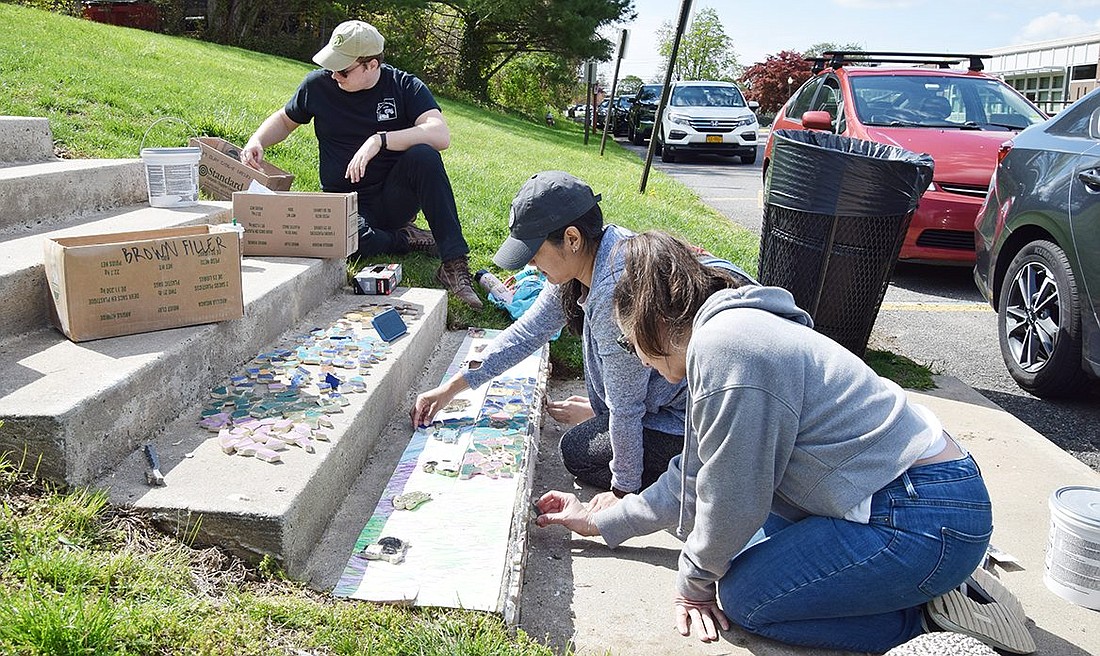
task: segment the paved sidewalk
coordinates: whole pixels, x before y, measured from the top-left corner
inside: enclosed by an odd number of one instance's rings
[[[758,656],[843,654],[847,652],[794,648],[736,630],[725,633],[720,641],[707,646],[694,638],[681,638],[673,627],[670,601],[679,542],[665,533],[634,539],[613,552],[598,539],[576,537],[559,527],[542,529],[532,526],[521,607],[520,627],[535,637],[543,637],[560,652],[571,646],[577,654],[752,655]],[[1068,603],[1050,592],[1042,582],[1049,524],[1048,500],[1052,491],[1066,485],[1100,486],[1099,475],[953,377],[937,377],[938,388],[929,393],[912,393],[914,398],[937,413],[946,426],[974,455],[982,469],[994,503],[994,545],[1016,557],[1024,569],[1011,572],[998,571],[1004,584],[1018,596],[1028,613],[1032,634],[1043,656],[1086,656],[1100,653],[1100,614]],[[535,482],[536,495],[550,488],[573,489],[573,481],[561,465],[557,444],[563,428],[545,415]],[[583,392],[583,381],[551,381],[551,399]],[[592,495],[593,490],[579,490],[582,497]]]

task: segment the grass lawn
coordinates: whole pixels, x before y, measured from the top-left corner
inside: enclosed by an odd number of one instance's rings
[[[0,459],[0,654],[288,654],[300,649],[312,654],[549,654],[549,650],[521,633],[513,634],[496,618],[476,613],[406,609],[336,601],[284,580],[269,563],[253,568],[216,550],[196,550],[155,533],[128,511],[108,508],[102,494],[80,491],[63,494],[36,486],[25,466]],[[69,157],[136,158],[143,142],[148,146],[181,146],[194,134],[218,136],[241,146],[265,117],[285,103],[311,65],[212,44],[98,24],[0,3],[0,23],[12,27],[0,44],[0,114],[49,117],[58,151]],[[638,158],[613,144],[599,157],[599,138],[583,147],[581,129],[564,119],[555,126],[440,98],[452,135],[452,146],[444,154],[471,253],[471,269],[491,268],[490,257],[505,236],[509,201],[527,177],[540,170],[564,169],[588,181],[601,197],[606,220],[637,230],[661,227],[755,272],[758,238],[702,204],[694,194],[658,171],[652,172],[645,195],[637,193],[642,167]],[[308,125],[268,152],[268,160],[296,175],[295,190],[318,191],[316,142]],[[504,327],[509,319],[491,306],[477,313],[452,299],[448,313],[451,326]],[[407,285],[432,286],[437,261],[420,255],[401,256]],[[562,338],[552,349],[559,373],[580,366],[578,340]],[[152,124],[162,117],[178,117],[186,126],[171,121]]]
[[[313,65],[218,45],[116,27],[0,4],[0,23],[18,26],[17,36],[0,42],[0,115],[48,116],[57,145],[71,157],[137,158],[143,139],[146,146],[183,146],[192,134],[217,136],[241,146],[269,113],[284,105]],[[759,239],[701,203],[693,193],[658,171],[652,173],[644,195],[637,192],[643,166],[636,156],[611,143],[601,158],[598,137],[585,148],[580,127],[565,119],[548,128],[540,117],[530,120],[438,97],[452,134],[452,146],[442,154],[456,194],[459,215],[471,250],[471,270],[493,267],[490,258],[506,235],[509,202],[526,179],[540,170],[563,169],[587,181],[602,198],[605,220],[639,231],[657,227],[674,233],[754,272]],[[270,162],[296,175],[294,190],[319,191],[316,139],[309,124],[266,153]],[[450,326],[504,327],[509,321],[505,312],[490,306],[477,313],[452,298],[449,309]],[[417,254],[393,258],[402,262],[408,285],[438,287],[432,276],[439,261]],[[554,345],[553,356],[560,371],[580,372],[579,344],[567,338]],[[193,129],[175,121],[153,122],[162,117],[177,117]]]

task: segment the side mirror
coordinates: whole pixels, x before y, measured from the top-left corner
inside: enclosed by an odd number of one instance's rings
[[[832,131],[832,118],[828,112],[819,110],[803,112],[802,119],[802,124],[805,129]]]
[[[1093,139],[1100,139],[1100,107],[1099,109],[1094,110],[1090,116],[1089,125],[1089,136]]]
[[[754,100],[750,100],[748,103],[748,108],[754,112],[759,109],[759,105],[760,106],[758,102]]]

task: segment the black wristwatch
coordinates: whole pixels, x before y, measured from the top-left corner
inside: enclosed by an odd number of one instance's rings
[[[384,151],[388,149],[387,142],[387,131],[381,131],[376,133],[380,138],[381,146],[381,150]]]
[[[618,498],[622,498],[629,494],[635,493],[634,492],[630,492],[618,489],[619,488],[612,487],[611,492]]]

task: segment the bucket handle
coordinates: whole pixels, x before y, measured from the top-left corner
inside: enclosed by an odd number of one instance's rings
[[[164,121],[175,121],[180,123],[189,128],[194,133],[196,133],[195,129],[186,121],[177,117],[171,116],[166,116],[156,120],[148,127],[143,136],[139,150],[139,152],[144,149],[144,144],[149,133],[156,125]]]

